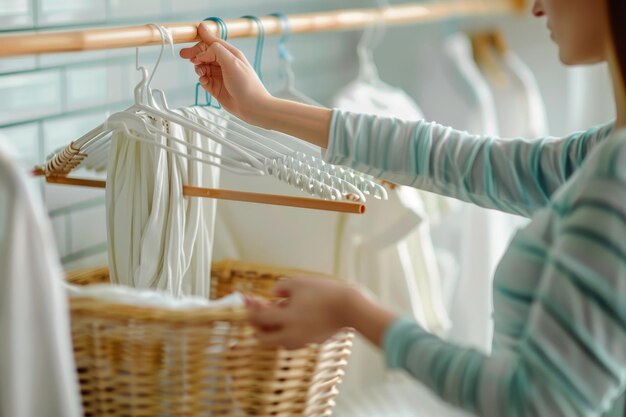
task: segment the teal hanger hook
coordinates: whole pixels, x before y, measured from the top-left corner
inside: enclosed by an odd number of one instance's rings
[[[269,15],[280,19],[282,28],[282,34],[279,41],[278,48],[278,52],[280,59],[284,61],[290,62],[292,61],[292,57],[287,48],[286,43],[291,33],[291,28],[287,16],[283,13],[272,13]]]
[[[197,82],[195,90],[195,106],[210,107],[218,109],[222,108],[219,102],[215,105],[212,104],[213,97],[205,90],[205,104],[199,104],[199,93],[202,89],[201,83]],[[228,39],[228,28],[225,22],[221,18],[217,17],[208,17],[202,21],[212,21],[216,23],[220,29],[220,38],[225,41]]]
[[[249,19],[255,22],[257,26],[258,32],[257,42],[254,62],[253,66],[261,82],[263,82],[261,66],[262,56],[264,46],[265,36],[265,31],[262,20],[255,16],[248,15],[240,17],[244,19]]]

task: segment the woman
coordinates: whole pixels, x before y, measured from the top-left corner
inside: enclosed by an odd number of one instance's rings
[[[626,375],[626,129],[626,3],[622,0],[535,0],[532,13],[538,17],[546,16],[553,40],[558,44],[563,64],[583,64],[608,61],[613,80],[617,113],[616,122],[563,138],[503,140],[472,136],[428,122],[412,122],[346,113],[277,99],[268,94],[241,52],[201,28],[202,43],[182,51],[181,56],[192,60],[202,84],[226,109],[250,123],[296,136],[326,149],[325,158],[332,163],[346,164],[384,179],[429,190],[484,206],[531,217],[531,224],[517,233],[495,273],[494,288],[495,335],[493,352],[489,355],[448,343],[428,333],[413,321],[393,316],[352,287],[319,279],[294,277],[277,284],[276,293],[288,301],[274,305],[251,299],[247,307],[261,342],[293,348],[324,340],[341,328],[352,327],[383,349],[390,367],[402,367],[446,401],[481,416],[575,416],[622,415]]]

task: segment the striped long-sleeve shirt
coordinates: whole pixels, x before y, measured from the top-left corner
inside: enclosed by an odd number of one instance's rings
[[[443,341],[408,319],[398,319],[386,332],[384,342],[385,354],[390,367],[402,367],[448,402],[481,416],[621,416],[626,385],[626,130],[615,132],[611,123],[563,138],[523,139],[503,139],[474,136],[432,123],[403,121],[348,113],[334,110],[326,158],[329,162],[351,166],[361,171],[398,183],[413,186],[487,207],[531,217],[529,225],[517,232],[496,271],[494,281],[494,349],[490,355]]]

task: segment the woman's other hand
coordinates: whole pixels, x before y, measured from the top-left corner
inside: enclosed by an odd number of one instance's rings
[[[274,287],[274,294],[282,299],[274,303],[254,298],[247,299],[246,303],[249,319],[254,328],[261,343],[270,346],[279,346],[288,349],[297,349],[312,343],[322,343],[342,329],[349,327],[354,328],[375,344],[380,346],[385,329],[395,317],[381,308],[369,299],[356,287],[339,282],[318,277],[293,277],[281,281]]]
[[[199,81],[203,88],[216,99],[229,112],[244,120],[254,123],[256,109],[262,108],[272,97],[267,91],[243,53],[232,45],[218,38],[211,33],[206,24],[201,24],[198,29],[198,33],[202,41],[191,47],[181,49],[180,57],[190,60],[195,66],[195,70],[199,77]]]

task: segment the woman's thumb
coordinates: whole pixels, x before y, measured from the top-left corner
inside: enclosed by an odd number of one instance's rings
[[[210,45],[215,42],[220,41],[219,37],[215,36],[209,28],[209,24],[208,22],[204,22],[199,25],[198,30],[198,34],[203,42],[209,45]]]

